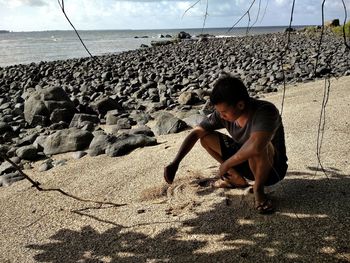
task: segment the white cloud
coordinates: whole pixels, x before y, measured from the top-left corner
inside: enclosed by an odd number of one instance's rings
[[[43,0],[1,0],[0,3],[2,6],[6,6],[10,8],[15,8],[23,6],[42,6],[46,5],[46,2]]]
[[[68,16],[77,29],[121,29],[130,28],[134,29],[143,28],[175,28],[198,27],[202,26],[205,12],[206,0],[202,0],[182,17],[185,11],[197,1],[195,0],[135,0],[131,1],[121,0],[65,0],[65,9]],[[20,30],[51,30],[55,29],[66,30],[71,28],[60,10],[57,0],[0,0],[0,29]],[[209,7],[206,27],[231,27],[247,10],[253,1],[242,0],[209,0]],[[287,25],[289,22],[292,0],[261,0],[259,21],[255,26],[274,25]],[[321,24],[321,0],[296,1],[294,13],[293,25],[304,24]],[[339,18],[343,21],[344,13],[341,1],[326,1],[325,8],[326,19]],[[251,23],[255,21],[257,16],[259,1],[256,1],[250,11]],[[246,15],[238,26],[246,26],[249,20]],[[263,22],[259,24],[266,5],[267,2],[268,6]],[[345,0],[346,4],[350,7],[350,0]]]
[[[284,4],[288,1],[286,0],[275,0],[275,3],[279,6],[281,6],[286,5]]]

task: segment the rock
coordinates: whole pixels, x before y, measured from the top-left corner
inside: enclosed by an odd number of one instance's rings
[[[45,141],[48,136],[44,135],[39,135],[35,140],[33,143],[33,146],[39,150],[37,151],[42,151],[44,148]]]
[[[143,125],[149,122],[149,121],[153,119],[152,116],[148,113],[136,111],[131,114],[130,113],[130,118],[138,124],[141,125]]]
[[[111,98],[107,97],[103,97],[105,98],[100,99],[95,102],[91,104],[91,106],[96,112],[102,116],[105,116],[108,111],[115,110],[122,110],[122,106],[115,100]]]
[[[189,116],[183,119],[183,120],[188,126],[193,128],[194,127],[199,125],[206,117],[205,115],[199,114],[195,114],[190,116]]]
[[[54,109],[52,113],[50,114],[50,118],[49,118],[51,122],[52,123],[54,124],[62,122],[70,121],[72,117],[72,111],[71,113],[68,109],[64,109],[58,108],[60,109]],[[68,119],[67,116],[70,116]]]
[[[1,163],[0,168],[0,175],[7,173],[9,173],[17,170],[9,163],[10,162],[5,161]]]
[[[162,40],[160,41],[151,41],[151,43],[150,43],[152,47],[160,46],[164,46],[173,44],[174,42],[175,41],[167,40]]]
[[[294,32],[297,30],[295,28],[289,27],[287,28],[285,28],[284,32]]]
[[[89,146],[93,138],[93,136],[91,132],[80,130],[76,128],[70,128],[68,129],[60,130],[51,135],[47,137],[44,143],[44,153],[47,155],[51,155],[61,153],[78,151],[83,150]]]
[[[118,119],[117,124],[120,129],[131,129],[132,125],[137,124],[135,123],[131,120],[128,118],[120,118],[122,119]]]
[[[99,134],[94,137],[89,146],[89,148],[88,152],[90,156],[97,156],[105,153],[105,151],[107,147],[115,142],[116,142],[117,138],[113,135],[107,134]]]
[[[37,133],[36,131],[35,133],[28,135],[19,140],[18,141],[16,145],[19,147],[28,145],[33,144],[33,143],[35,140],[39,135],[38,131]]]
[[[129,131],[129,134],[142,134],[150,137],[154,137],[154,134],[152,130],[147,126],[139,126],[141,127],[134,128]]]
[[[74,127],[79,128],[84,127],[82,126],[86,125],[86,121],[96,124],[100,123],[99,122],[99,120],[98,116],[94,115],[86,114],[78,113],[80,114],[75,114],[72,119],[69,126],[70,128]]]
[[[12,127],[5,122],[0,122],[0,135],[5,134],[7,132],[11,132],[13,131]]]
[[[120,114],[120,111],[118,110],[111,110],[113,111],[108,111],[106,115],[106,124],[108,125],[112,125],[117,124],[118,121],[120,117],[119,118]]]
[[[28,146],[23,146],[17,149],[16,151],[16,155],[20,158],[26,160],[30,160],[32,161],[38,159],[38,153],[37,148],[32,145],[26,145]]]
[[[106,148],[106,153],[108,156],[113,157],[124,155],[128,153],[137,148],[142,147],[156,145],[158,141],[154,138],[149,137],[145,135],[139,134],[135,134],[137,135],[125,135],[117,140],[116,142]]]
[[[178,33],[177,38],[182,39],[191,39],[191,35],[190,34],[183,31],[182,31]]]
[[[188,127],[186,123],[180,119],[167,112],[162,112],[164,113],[161,113],[157,120],[154,130],[155,134],[160,135],[175,133],[179,132],[183,130]]]
[[[325,26],[330,27],[336,27],[340,26],[340,23],[339,19],[334,19],[330,21],[327,21],[327,23],[326,21]]]
[[[26,122],[33,126],[37,125],[46,126],[50,124],[50,115],[57,109],[61,111],[59,119],[69,123],[73,115],[75,110],[74,105],[70,100],[68,96],[62,88],[57,86],[47,87],[41,90],[33,92],[25,102],[24,105],[24,116]],[[63,117],[62,112],[64,110],[65,115]],[[56,121],[56,119],[54,118],[51,120]]]
[[[62,160],[57,160],[53,161],[53,163],[54,167],[59,166],[63,166],[67,164],[67,160],[65,159],[60,159]]]
[[[51,159],[49,159],[47,160],[40,165],[38,169],[39,172],[43,172],[49,170],[54,167],[53,162],[53,160]]]
[[[25,179],[25,177],[17,172],[13,172],[15,173],[11,173],[4,175],[0,176],[0,186],[6,187],[9,186],[15,182]]]
[[[61,121],[57,123],[54,123],[51,125],[49,127],[50,130],[60,130],[69,128],[69,124],[65,122]]]
[[[196,93],[192,92],[184,92],[179,96],[178,101],[180,105],[191,105],[195,104],[198,100]]]
[[[80,159],[86,155],[87,155],[87,152],[83,151],[76,151],[78,152],[74,152],[72,155],[72,158],[75,159]]]

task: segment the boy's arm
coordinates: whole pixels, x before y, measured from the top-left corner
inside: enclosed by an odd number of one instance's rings
[[[164,178],[167,183],[170,184],[172,183],[174,179],[179,165],[182,160],[191,150],[197,141],[208,133],[205,129],[199,126],[193,128],[191,132],[187,135],[179,149],[178,152],[173,161],[164,168]]]

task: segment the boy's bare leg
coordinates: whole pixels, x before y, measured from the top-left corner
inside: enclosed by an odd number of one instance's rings
[[[263,151],[260,155],[253,157],[249,159],[249,164],[250,168],[253,173],[255,178],[255,182],[253,187],[254,191],[256,206],[263,204],[267,199],[264,190],[264,186],[270,174],[273,165],[274,153],[275,155],[274,147],[271,142],[267,146],[265,151]]]
[[[201,144],[211,156],[221,164],[224,162],[221,155],[221,150],[220,145],[219,136],[217,132],[214,132],[207,135],[201,139]],[[230,187],[233,185],[239,187],[243,187],[248,186],[247,182],[234,168],[230,168],[228,172],[227,171],[228,176],[225,176],[225,179],[219,179],[215,184],[216,187]]]

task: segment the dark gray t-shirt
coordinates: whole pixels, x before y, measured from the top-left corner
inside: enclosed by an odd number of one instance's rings
[[[242,145],[248,140],[252,132],[260,131],[273,132],[274,134],[272,142],[276,149],[283,158],[283,159],[287,160],[286,155],[284,135],[284,131],[281,118],[278,109],[271,103],[267,101],[258,100],[251,98],[250,104],[252,113],[245,126],[243,127],[238,126],[236,123],[227,121],[220,118],[220,114],[216,111],[215,111],[202,121],[199,125],[203,128],[208,131],[212,131],[223,128],[226,128],[232,138],[237,144]]]

